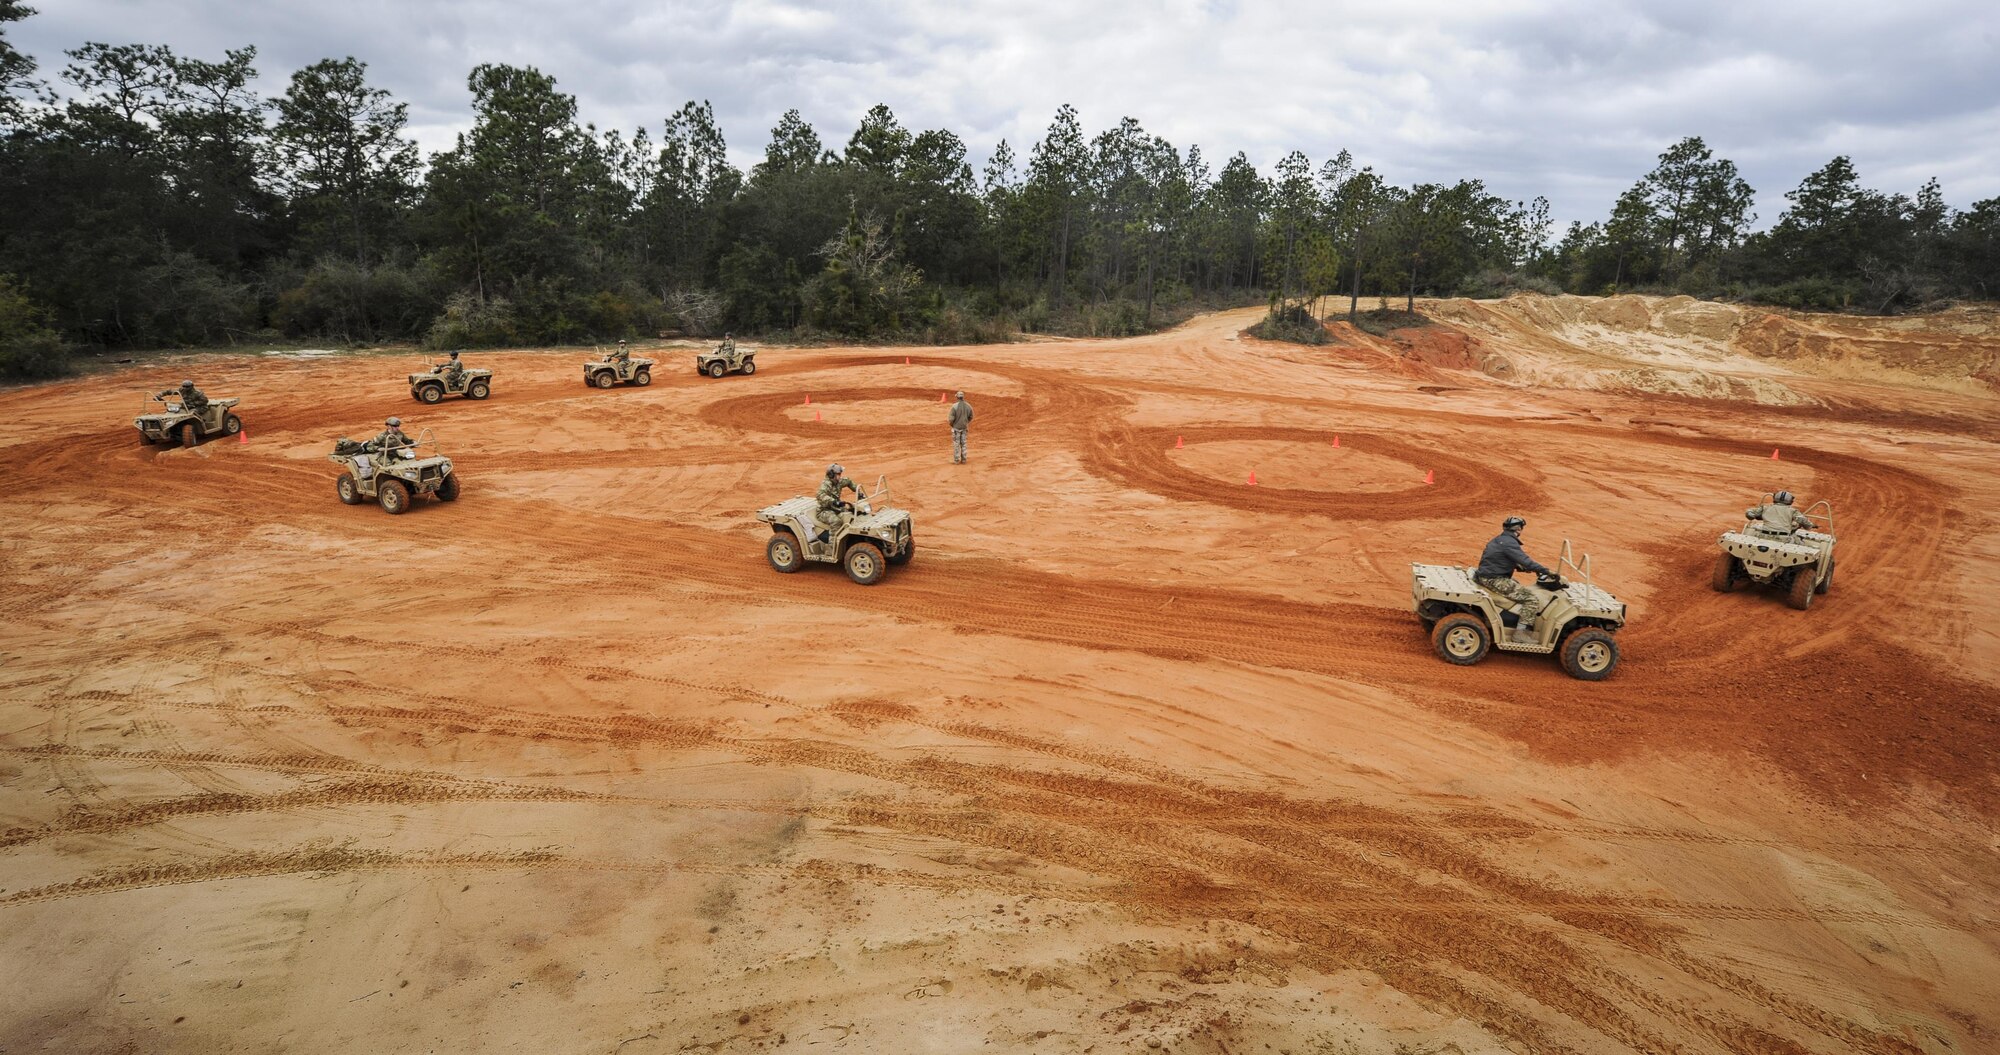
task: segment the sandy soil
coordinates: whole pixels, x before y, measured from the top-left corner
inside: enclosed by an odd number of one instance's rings
[[[2000,534],[1999,324],[1989,312],[1895,321],[1828,319],[1631,298],[1430,303],[1442,325],[1309,349],[1242,338],[1252,315],[1226,313],[1153,338],[908,351],[768,349],[754,378],[700,379],[669,350],[650,389],[585,390],[572,352],[471,355],[497,374],[490,402],[410,403],[395,359],[211,357],[0,395],[0,974],[0,1052],[1295,1052],[2000,1052]],[[1544,561],[1568,537],[1633,612],[1614,677],[1589,685],[1532,656],[1445,665],[1407,609],[1410,561],[1468,563],[1511,511]],[[785,577],[767,567],[755,508],[806,490],[834,458],[914,512],[920,553],[872,589],[824,567]],[[1806,613],[1769,594],[1709,591],[1714,536],[1775,486],[1834,504],[1838,583]],[[389,412],[436,433],[466,480],[464,498],[394,516],[334,500],[331,439],[369,436]],[[249,441],[151,449],[127,426],[141,392],[187,376],[242,403]],[[970,465],[952,466],[938,392],[963,387],[977,408]]]

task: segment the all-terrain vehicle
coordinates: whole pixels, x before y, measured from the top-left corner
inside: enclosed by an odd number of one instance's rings
[[[696,372],[718,379],[734,371],[750,376],[756,372],[755,351],[738,347],[726,352],[719,344],[715,349],[696,354]]]
[[[587,361],[584,365],[584,378],[586,385],[604,389],[609,389],[622,382],[640,386],[649,386],[652,380],[650,370],[655,361],[649,358],[631,357],[621,363],[613,359],[608,354],[597,360]]]
[[[448,394],[457,395],[476,400],[484,400],[490,395],[492,370],[482,368],[466,368],[454,379],[443,372],[443,365],[435,365],[428,372],[412,373],[408,377],[412,399],[427,404],[437,404]]]
[[[239,398],[211,399],[203,409],[191,409],[163,394],[154,394],[149,399],[162,404],[164,409],[136,416],[134,424],[145,444],[172,444],[177,442],[186,447],[195,446],[200,440],[217,435],[236,435],[242,431],[242,422],[232,409],[239,403]]]
[[[386,453],[376,450],[372,441],[364,443],[341,437],[328,459],[344,469],[336,479],[336,493],[343,504],[356,505],[373,498],[389,514],[401,514],[409,509],[415,497],[429,495],[446,502],[457,500],[460,493],[460,478],[449,459],[438,452],[436,441],[428,428],[419,433],[415,446],[399,448]],[[418,448],[428,445],[432,451],[427,457]]]
[[[758,519],[773,526],[766,555],[772,567],[785,574],[802,570],[808,562],[840,564],[855,583],[872,586],[883,578],[889,566],[906,564],[913,557],[915,548],[911,518],[908,511],[886,507],[874,512],[873,503],[888,494],[885,477],[879,477],[874,491],[851,502],[855,515],[838,532],[828,532],[814,519],[818,504],[814,496],[800,496],[759,510]],[[830,536],[823,542],[818,540],[823,531]]]
[[[1609,676],[1619,660],[1614,634],[1626,621],[1626,605],[1591,582],[1589,555],[1576,564],[1569,541],[1564,539],[1556,575],[1539,577],[1532,590],[1546,599],[1531,635],[1523,636],[1512,631],[1519,621],[1508,602],[1475,583],[1474,568],[1413,564],[1413,608],[1431,638],[1436,653],[1449,663],[1472,666],[1494,650],[1537,654],[1556,653],[1564,670],[1577,679],[1596,681]],[[1559,576],[1566,567],[1583,581],[1567,581]]]
[[[1784,590],[1790,608],[1808,610],[1815,595],[1829,592],[1835,572],[1833,517],[1830,503],[1821,499],[1801,514],[1813,528],[1789,532],[1771,528],[1759,520],[1747,520],[1742,528],[1719,535],[1720,548],[1712,575],[1712,589],[1726,593],[1748,584],[1775,585]],[[1765,502],[1773,502],[1773,495],[1765,494]]]

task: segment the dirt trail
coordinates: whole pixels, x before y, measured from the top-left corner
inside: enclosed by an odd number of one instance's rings
[[[494,353],[494,399],[416,407],[381,360],[206,359],[191,369],[211,395],[241,395],[250,442],[147,449],[121,427],[149,373],[3,393],[0,644],[0,961],[64,960],[0,1021],[0,1049],[278,1050],[283,1047],[575,1051],[907,1050],[921,1034],[966,1050],[1299,1050],[1949,1052],[1996,1044],[2000,675],[1993,458],[2000,406],[1970,378],[1995,335],[1968,312],[1922,325],[1783,318],[1816,351],[1743,365],[1768,325],[1690,303],[1617,301],[1430,305],[1463,338],[1457,360],[1381,340],[1304,350],[1242,339],[1240,313],[1144,339],[911,352],[766,350],[756,377],[710,381],[662,364],[650,389],[585,390],[564,353]],[[1409,561],[1468,561],[1507,511],[1530,518],[1529,548],[1546,561],[1569,535],[1634,612],[1614,679],[1588,686],[1529,656],[1458,669],[1436,660],[1407,606]],[[755,507],[802,490],[835,458],[915,512],[920,556],[871,589],[822,568],[782,577],[765,566]],[[1842,558],[1835,590],[1804,614],[1767,595],[1707,590],[1714,533],[1776,485],[1833,502]],[[464,498],[395,517],[333,501],[330,436],[371,434],[384,413],[435,431],[466,479]],[[1731,383],[1658,392],[1607,377],[1670,337]],[[1586,392],[1551,391],[1476,368],[1486,357],[1599,371]],[[962,387],[977,407],[970,466],[951,466],[938,393]],[[1808,410],[1757,405],[1781,386]]]

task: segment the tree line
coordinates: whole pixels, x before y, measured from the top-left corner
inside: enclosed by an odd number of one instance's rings
[[[994,340],[1019,331],[1138,334],[1203,305],[1262,302],[1306,321],[1358,310],[1364,297],[1571,291],[1666,290],[1820,307],[1893,312],[1950,297],[1992,297],[2000,280],[2000,198],[1953,212],[1932,180],[1912,198],[1866,189],[1846,157],[1806,177],[1773,227],[1753,232],[1752,188],[1697,137],[1672,145],[1599,223],[1575,224],[1556,238],[1547,201],[1508,202],[1475,179],[1396,186],[1343,151],[1317,165],[1295,150],[1263,174],[1239,151],[1217,166],[1195,145],[1182,150],[1129,118],[1091,136],[1067,105],[1023,155],[1003,140],[975,173],[965,141],[947,129],[909,130],[886,105],[870,109],[843,143],[827,141],[793,109],[777,120],[759,162],[739,172],[709,103],[688,101],[653,130],[597,130],[551,77],[533,68],[484,63],[467,76],[473,122],[451,147],[425,158],[406,134],[407,106],[369,83],[365,62],[329,58],[292,73],[281,95],[259,97],[252,46],[201,60],[156,45],[84,43],[51,81],[5,41],[5,25],[34,13],[17,0],[0,0],[0,366],[20,377],[60,370],[65,348],[216,344],[284,336],[364,342],[416,340],[438,348],[577,342],[656,332],[778,332],[953,343]]]

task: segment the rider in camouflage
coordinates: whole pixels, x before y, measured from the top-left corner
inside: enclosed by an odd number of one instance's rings
[[[816,545],[824,545],[832,541],[834,535],[841,531],[853,515],[853,505],[841,498],[842,490],[852,490],[858,497],[862,492],[857,485],[843,476],[844,468],[837,462],[827,468],[825,475],[816,492],[817,509],[814,516],[822,529],[814,541]]]
[[[606,354],[605,361],[613,363],[616,372],[621,380],[629,379],[630,361],[629,343],[625,340],[621,339],[612,351]]]
[[[1773,497],[1773,502],[1749,508],[1745,512],[1746,519],[1758,522],[1758,526],[1768,533],[1789,535],[1801,529],[1811,530],[1814,526],[1808,517],[1794,507],[1794,497],[1790,491],[1779,490]]]
[[[1525,570],[1542,575],[1552,574],[1550,570],[1527,555],[1518,539],[1527,521],[1519,516],[1508,516],[1503,522],[1503,531],[1486,545],[1474,574],[1474,582],[1491,592],[1513,602],[1519,619],[1516,630],[1524,636],[1532,633],[1534,621],[1544,606],[1544,601],[1513,578],[1514,571]]]
[[[445,363],[438,364],[433,368],[446,380],[448,385],[455,388],[464,374],[464,368],[459,358],[460,351],[451,351]]]
[[[717,348],[717,353],[724,356],[734,357],[736,346],[731,333],[725,333],[724,339]]]
[[[194,412],[204,410],[209,404],[208,398],[197,388],[191,380],[183,380],[177,388],[164,389],[159,393],[159,397],[178,396],[184,409]]]
[[[416,443],[402,431],[399,417],[389,417],[385,423],[386,428],[369,442],[374,452],[383,455],[385,462],[395,449],[413,447]]]

